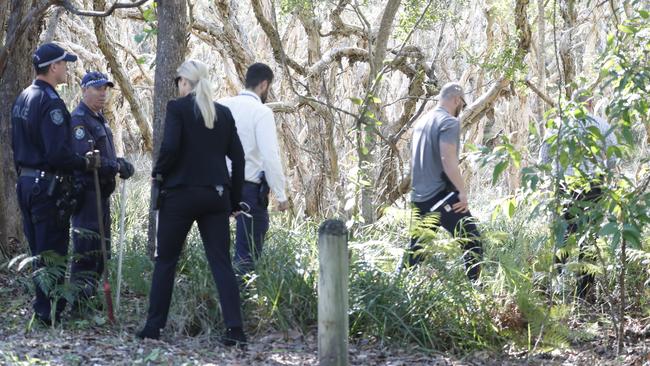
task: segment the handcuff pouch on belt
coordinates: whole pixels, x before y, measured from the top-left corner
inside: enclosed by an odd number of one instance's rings
[[[47,195],[56,199],[55,203],[57,214],[57,220],[62,224],[69,222],[71,215],[77,211],[81,206],[83,197],[83,184],[72,176],[68,175],[56,175],[50,182],[47,191]]]

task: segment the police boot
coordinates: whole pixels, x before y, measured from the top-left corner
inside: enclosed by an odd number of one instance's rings
[[[146,325],[145,326],[141,331],[140,331],[136,333],[136,337],[140,339],[151,339],[158,340],[160,336],[160,329],[152,328]]]
[[[221,336],[220,343],[227,347],[235,346],[240,349],[246,349],[247,343],[247,339],[241,327],[235,327],[231,328],[227,328],[225,333]]]

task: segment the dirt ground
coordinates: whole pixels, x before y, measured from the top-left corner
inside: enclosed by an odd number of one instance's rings
[[[64,320],[61,324],[50,327],[29,324],[30,312],[29,298],[18,284],[8,273],[0,271],[0,364],[5,365],[255,365],[318,365],[317,343],[315,331],[306,335],[296,332],[256,334],[246,351],[227,349],[217,343],[218,334],[175,337],[164,333],[160,341],[140,341],[133,335],[140,324],[137,319],[129,319],[127,310],[123,313],[121,321],[115,325],[104,324],[103,317],[92,316],[79,320]],[[603,328],[594,338],[564,349],[530,355],[526,352],[513,350],[507,347],[502,350],[480,351],[462,356],[404,348],[387,348],[377,344],[362,342],[350,345],[350,365],[602,365],[650,365],[650,319],[631,319],[628,324],[626,351],[617,356],[614,346],[615,338],[611,331]]]

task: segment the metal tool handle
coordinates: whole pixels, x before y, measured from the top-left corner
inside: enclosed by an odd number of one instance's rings
[[[126,197],[126,180],[122,179],[121,183],[120,196],[120,205],[119,236],[119,252],[118,259],[116,299],[115,310],[119,313],[120,303],[121,286],[122,274],[122,268],[124,247],[125,231]]]
[[[110,284],[108,279],[107,256],[107,250],[105,232],[103,210],[101,200],[101,193],[98,170],[97,168],[93,168],[93,174],[96,197],[97,214],[103,263],[103,271],[102,271],[104,295],[107,307],[109,323],[115,323],[113,311],[112,297],[110,293]],[[90,148],[94,151],[94,141],[89,139]]]

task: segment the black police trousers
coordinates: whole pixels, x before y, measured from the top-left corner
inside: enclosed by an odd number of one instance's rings
[[[86,189],[82,193],[83,197],[79,200],[80,205],[72,217],[73,237],[73,260],[71,266],[71,282],[77,286],[79,291],[78,299],[82,300],[92,296],[96,293],[97,286],[104,268],[99,231],[96,190],[92,189]],[[107,258],[110,257],[111,220],[110,215],[110,197],[101,197],[102,211],[107,250]]]
[[[477,228],[475,223],[475,219],[469,211],[462,213],[455,213],[452,208],[453,204],[459,202],[457,193],[431,213],[430,210],[433,206],[448,195],[449,191],[443,191],[427,201],[421,202],[413,202],[414,207],[418,211],[413,214],[414,218],[414,222],[418,222],[430,215],[436,213],[440,215],[439,220],[431,229],[436,230],[440,225],[455,237],[463,239],[463,248],[465,252],[463,257],[467,275],[470,280],[474,281],[478,280],[480,272],[480,262],[482,259],[483,250],[480,240],[480,233]],[[417,252],[424,248],[420,244],[420,238],[416,235],[412,236],[408,256],[408,262],[409,266],[414,266],[423,260],[423,255]]]
[[[54,296],[54,287],[63,284],[65,278],[66,258],[69,242],[69,221],[59,217],[56,206],[57,194],[56,190],[52,196],[48,196],[47,191],[51,181],[47,179],[23,176],[18,178],[17,187],[17,194],[23,222],[23,228],[32,256],[42,256],[31,265],[34,271],[32,278],[35,286],[35,298],[33,302],[33,308],[36,316],[42,320],[51,320],[51,304],[56,302],[55,311],[55,317],[59,316],[65,307],[66,303],[62,296]]]
[[[193,223],[197,222],[208,262],[218,291],[219,299],[226,327],[242,327],[242,320],[239,289],[233,269],[230,256],[230,234],[229,230],[230,200],[228,188],[219,191],[213,187],[183,187],[167,190],[164,194],[159,212],[158,221],[157,243],[154,268],[146,327],[154,329],[164,328],[168,316],[176,270],[183,244]]]

